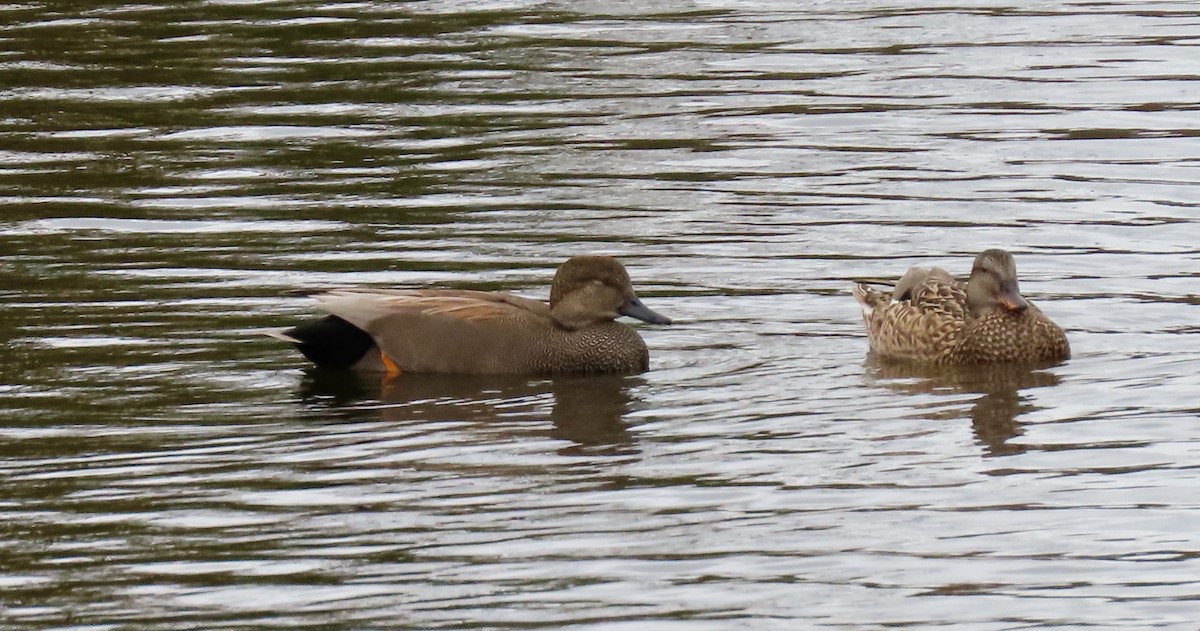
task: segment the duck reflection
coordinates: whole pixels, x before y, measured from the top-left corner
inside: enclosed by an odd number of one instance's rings
[[[633,405],[632,390],[645,381],[641,377],[613,375],[551,377],[409,374],[382,381],[377,375],[315,369],[307,373],[300,387],[300,397],[307,403],[334,409],[345,418],[362,419],[363,407],[357,404],[374,400],[386,405],[376,412],[388,421],[455,421],[484,422],[498,420],[545,420],[547,408],[552,426],[549,436],[573,442],[573,446],[562,451],[565,455],[582,449],[594,454],[598,448],[616,453],[629,453],[633,442],[624,418]]]
[[[1011,439],[1024,433],[1017,417],[1040,409],[1021,391],[1058,385],[1061,381],[1060,376],[1044,370],[1050,366],[989,365],[945,367],[891,362],[872,356],[867,361],[867,375],[889,389],[913,394],[934,392],[942,390],[981,395],[971,404],[970,417],[976,438],[986,446],[988,454],[995,456],[1016,454],[1027,450],[1025,446],[1008,443]],[[957,414],[937,414],[936,417],[957,417]]]

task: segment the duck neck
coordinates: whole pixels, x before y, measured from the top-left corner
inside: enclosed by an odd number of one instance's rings
[[[594,306],[586,304],[585,301],[574,295],[569,295],[551,306],[550,317],[562,328],[573,331],[605,322],[614,320],[619,315],[614,312],[610,313],[598,312]]]

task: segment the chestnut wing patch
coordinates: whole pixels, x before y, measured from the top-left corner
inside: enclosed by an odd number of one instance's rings
[[[549,306],[542,302],[501,293],[460,290],[333,290],[314,296],[320,306],[328,312],[343,318],[364,330],[372,330],[372,324],[394,316],[419,315],[452,321],[478,323],[508,317],[533,316],[549,316]]]
[[[424,315],[449,318],[470,322],[487,321],[521,314],[525,310],[503,301],[481,300],[473,298],[442,296],[436,297],[413,296],[415,297],[395,297],[388,300],[397,310],[418,311]]]

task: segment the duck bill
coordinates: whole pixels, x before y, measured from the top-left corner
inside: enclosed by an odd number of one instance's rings
[[[1028,308],[1028,303],[1019,293],[1015,286],[1006,286],[1000,293],[997,299],[999,305],[1009,312],[1018,313],[1022,312]]]
[[[624,302],[618,310],[620,314],[653,324],[671,324],[673,320],[646,307],[636,296]]]

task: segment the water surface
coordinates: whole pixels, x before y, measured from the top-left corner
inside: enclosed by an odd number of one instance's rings
[[[1197,492],[1200,341],[1197,306],[1200,158],[1195,64],[1200,18],[1192,3],[788,2],[433,2],[218,2],[67,9],[27,2],[0,6],[0,300],[0,489],[0,620],[13,629],[411,628],[416,629],[715,629],[1051,628],[1195,630],[1200,577]],[[308,371],[296,352],[255,332],[311,315],[312,305],[287,291],[341,285],[502,289],[543,297],[557,263],[575,253],[612,253],[626,263],[645,302],[676,324],[638,327],[652,350],[650,373],[612,378],[407,378],[395,381]],[[975,253],[991,246],[1015,252],[1025,294],[1067,329],[1075,356],[1060,367],[918,372],[870,360],[850,278],[898,276],[913,263],[966,273]]]

